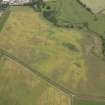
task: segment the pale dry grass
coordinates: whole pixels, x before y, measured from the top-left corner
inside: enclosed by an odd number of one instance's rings
[[[44,81],[40,78],[36,76],[37,75],[31,73],[28,69],[24,68],[23,66],[8,58],[6,58],[4,62],[4,60],[0,60],[0,104],[2,103],[4,105],[24,105],[22,104],[29,105],[50,105],[48,104],[57,105],[70,105],[69,102],[69,96],[66,96],[66,94],[61,92],[60,90],[56,89],[50,85],[48,85],[48,83]]]
[[[100,11],[101,10],[105,9],[105,0],[80,0],[89,7],[96,13]]]
[[[37,101],[38,105],[71,105],[71,101],[70,98],[72,97],[68,96],[59,90],[56,89],[52,87],[51,87],[49,88],[48,88],[46,92],[43,93]]]

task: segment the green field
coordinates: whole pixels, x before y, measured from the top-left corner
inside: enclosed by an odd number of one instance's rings
[[[101,14],[94,14],[91,9],[90,10],[88,6],[84,7],[83,4],[85,4],[81,2],[81,3],[78,2],[79,0],[56,0],[56,3],[51,2],[49,5],[51,8],[53,4],[57,8],[53,9],[56,11],[55,19],[56,17],[58,24],[60,20],[61,21],[68,22],[75,25],[76,24],[86,23],[88,24],[88,28],[92,31],[97,32],[99,34],[104,36],[105,28],[104,30],[105,24],[105,16]]]
[[[77,1],[78,0],[64,0],[66,1],[62,0],[56,0],[56,3],[53,2],[49,3],[49,1],[47,5],[50,5],[52,8],[52,5],[57,5],[55,6],[56,8],[55,9],[57,13],[55,16],[56,16],[57,21],[67,21],[73,24],[74,23],[81,23],[92,20],[93,22],[94,18],[94,15],[81,6]]]
[[[74,105],[105,105],[105,102],[97,101],[84,101],[82,100],[78,102]]]

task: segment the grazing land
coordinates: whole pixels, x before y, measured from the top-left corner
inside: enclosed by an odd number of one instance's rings
[[[104,63],[101,59],[101,51],[100,46],[101,48],[100,39],[96,36],[95,38],[89,37],[87,37],[88,32],[84,32],[78,29],[68,29],[56,27],[52,24],[45,20],[42,16],[40,12],[34,12],[32,8],[28,7],[10,7],[11,13],[1,33],[0,34],[0,48],[5,50],[15,56],[23,62],[24,62],[33,69],[37,70],[38,71],[49,78],[55,81],[59,84],[71,91],[75,92],[79,94],[98,95],[103,95],[105,94],[103,90],[104,90],[105,85],[104,80]],[[86,42],[85,44],[86,38],[85,40],[86,37],[92,40],[91,45]],[[98,71],[102,66],[102,69],[100,73],[95,70],[91,71],[94,68],[92,67],[97,68]],[[100,63],[98,64],[98,58],[97,56],[100,56]],[[97,55],[94,58],[93,52]],[[97,46],[97,43],[99,43],[99,46]],[[91,65],[90,66],[91,61],[93,64]],[[99,64],[96,66],[91,66],[94,65]],[[100,77],[103,75],[103,78]],[[98,75],[98,77],[95,76]]]
[[[9,52],[20,59],[21,60],[26,63],[33,68],[39,71],[50,78],[51,78],[61,83],[61,84],[66,83],[66,84],[68,88],[72,86],[72,88],[76,88],[76,86],[81,78],[85,79],[85,72],[84,61],[82,57],[81,47],[79,43],[82,37],[81,36],[81,32],[73,30],[70,31],[65,29],[59,28],[57,28],[45,20],[44,19],[39,12],[34,12],[31,8],[27,7],[19,7],[21,8],[19,11],[18,7],[14,7],[12,8],[11,9],[11,13],[1,33],[0,34],[0,48],[1,48]],[[69,78],[71,78],[71,81],[72,85],[67,84],[70,82]],[[72,82],[72,78],[74,81],[76,82]],[[70,77],[73,76],[73,78]]]
[[[98,33],[100,35],[104,36],[105,28],[104,30],[105,24],[105,16],[101,14],[94,14],[90,8],[80,0],[56,0],[56,3],[52,2],[52,4],[50,2],[48,5],[53,8],[52,5],[56,5],[54,6],[57,8],[54,8],[54,11],[56,11],[56,16],[55,13],[53,17],[55,16],[57,22],[59,23],[60,20],[60,23],[65,22],[67,22],[71,24],[72,25],[76,25],[81,24],[79,25],[83,24],[85,26],[82,29],[85,27],[88,27],[89,31],[92,31]]]
[[[62,22],[70,24],[70,27],[58,27],[46,20],[42,15],[44,12],[44,8],[42,12],[34,11],[31,7],[27,6],[10,6],[9,11],[8,19],[7,16],[1,23],[2,29],[0,33],[0,79],[0,85],[2,86],[0,89],[0,104],[6,105],[97,105],[101,105],[105,104],[104,102],[99,102],[95,100],[91,101],[88,98],[86,101],[82,100],[78,100],[73,103],[72,101],[73,97],[79,96],[83,96],[104,97],[105,95],[105,61],[103,53],[103,43],[100,37],[104,37],[105,16],[101,14],[97,14],[95,10],[90,9],[87,3],[84,9],[85,0],[81,2],[77,0],[58,0],[55,2],[51,1],[47,2],[48,8],[52,7],[56,10],[55,17],[56,21],[62,25]]]
[[[55,14],[57,21],[66,21],[72,23],[70,24],[77,23],[83,23],[87,21],[91,21],[89,20],[93,21],[94,19],[94,14],[93,14],[89,11],[88,11],[81,5],[76,1],[78,0],[64,0],[66,1],[62,0],[56,0],[56,3],[53,2],[46,4],[52,7],[52,5],[55,5],[56,9],[55,7],[56,15]]]

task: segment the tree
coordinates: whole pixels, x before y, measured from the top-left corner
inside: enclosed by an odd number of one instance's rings
[[[43,0],[32,0],[32,7],[36,10],[41,10],[41,8],[43,4]]]

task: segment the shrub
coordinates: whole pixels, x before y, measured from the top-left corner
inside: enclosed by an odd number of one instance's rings
[[[105,55],[105,39],[102,35],[101,39],[102,41],[102,50],[104,57]]]
[[[53,10],[49,11],[51,10],[47,11],[43,11],[43,16],[49,20],[50,21],[54,23],[55,25],[57,22],[57,21],[55,17],[56,17],[55,14],[56,16],[56,12]]]

